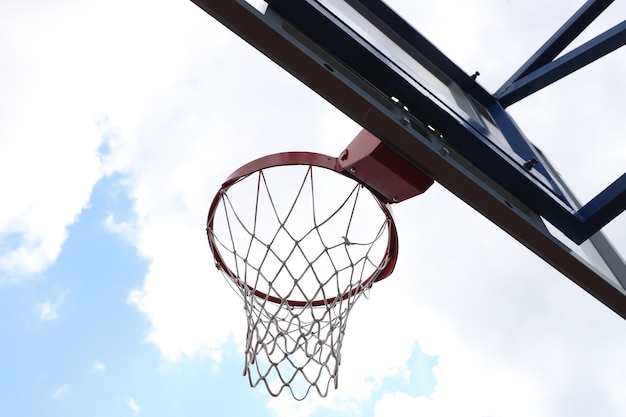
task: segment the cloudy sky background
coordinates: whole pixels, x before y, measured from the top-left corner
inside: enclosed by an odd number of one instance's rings
[[[395,275],[373,287],[370,300],[361,299],[351,315],[344,344],[339,389],[324,399],[312,398],[299,404],[287,397],[271,398],[261,389],[250,389],[242,375],[245,320],[240,301],[213,266],[204,231],[207,207],[222,180],[237,167],[254,158],[276,152],[304,149],[336,156],[360,128],[186,0],[132,1],[25,0],[0,2],[0,305],[0,408],[6,416],[209,415],[354,416],[623,416],[626,412],[626,323],[437,184],[424,195],[394,207],[402,245]],[[626,54],[621,50],[510,109],[525,132],[551,159],[582,200],[587,200],[623,172],[626,153],[622,95],[626,92]],[[583,2],[553,2],[501,0],[421,2],[397,0],[388,3],[467,72],[481,71],[479,82],[493,93]],[[618,0],[577,43],[624,20],[626,5]],[[626,250],[626,221],[623,215],[606,228],[618,249]]]

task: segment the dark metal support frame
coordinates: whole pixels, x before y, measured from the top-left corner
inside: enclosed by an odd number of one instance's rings
[[[408,39],[415,50],[443,72],[469,96],[486,108],[507,138],[517,135],[536,161],[529,165],[515,161],[496,147],[482,132],[462,115],[454,112],[412,79],[390,67],[387,59],[347,28],[314,0],[266,0],[270,7],[264,15],[242,0],[192,0],[223,24],[296,77],[408,160],[495,223],[621,316],[626,318],[626,268],[622,259],[598,230],[624,210],[626,203],[626,180],[623,176],[581,209],[542,153],[526,140],[497,98],[486,91],[379,0],[347,0],[352,4],[375,17],[381,26],[393,31],[393,36]],[[576,243],[591,243],[600,253],[613,275],[608,277],[579,256],[547,230],[542,218],[547,220]],[[512,79],[511,85],[543,67],[556,48],[550,46],[551,53],[542,52]],[[599,0],[587,3],[586,19],[598,11]],[[537,181],[538,173],[546,173],[551,178],[548,184]],[[556,38],[565,39],[583,30],[578,27]],[[391,98],[403,97],[401,106]],[[579,17],[570,19],[582,23],[585,19]],[[607,39],[599,43],[606,47]]]

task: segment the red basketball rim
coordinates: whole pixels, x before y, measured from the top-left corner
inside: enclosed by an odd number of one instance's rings
[[[331,304],[338,300],[343,300],[354,296],[361,292],[373,282],[379,281],[389,276],[393,271],[397,260],[398,248],[398,240],[397,229],[388,205],[373,193],[371,194],[387,219],[388,225],[388,242],[385,254],[378,268],[360,285],[340,295],[324,299],[320,299],[310,302],[298,300],[282,299],[263,292],[245,283],[226,264],[212,233],[215,214],[223,196],[231,186],[252,174],[272,167],[293,165],[314,166],[330,170],[355,180],[340,169],[339,159],[316,153],[306,152],[285,152],[262,157],[246,164],[235,171],[227,178],[214,198],[209,210],[207,222],[207,233],[209,245],[213,254],[217,267],[221,270],[239,287],[248,289],[256,296],[262,299],[266,299],[277,304],[287,304],[293,307],[303,307],[309,304],[316,307]]]

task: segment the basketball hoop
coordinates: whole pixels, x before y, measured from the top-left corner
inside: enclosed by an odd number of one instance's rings
[[[207,221],[208,240],[217,266],[244,301],[248,327],[246,340],[244,373],[253,387],[263,383],[271,395],[278,396],[286,387],[295,399],[302,400],[314,389],[322,397],[327,395],[331,383],[337,388],[340,353],[349,312],[361,295],[367,295],[373,283],[390,275],[396,263],[398,247],[397,232],[387,198],[377,190],[371,189],[358,179],[353,162],[363,162],[372,153],[360,154],[357,161],[347,158],[350,146],[339,159],[313,153],[297,152],[269,155],[246,164],[228,177],[212,202]],[[275,198],[276,193],[289,198]]]

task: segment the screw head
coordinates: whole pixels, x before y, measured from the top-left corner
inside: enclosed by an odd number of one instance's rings
[[[523,165],[524,168],[529,171],[533,169],[538,163],[539,161],[534,157],[532,157],[532,158],[525,162]]]
[[[404,116],[401,120],[401,124],[404,126],[406,126],[410,125],[410,119],[408,117]]]

